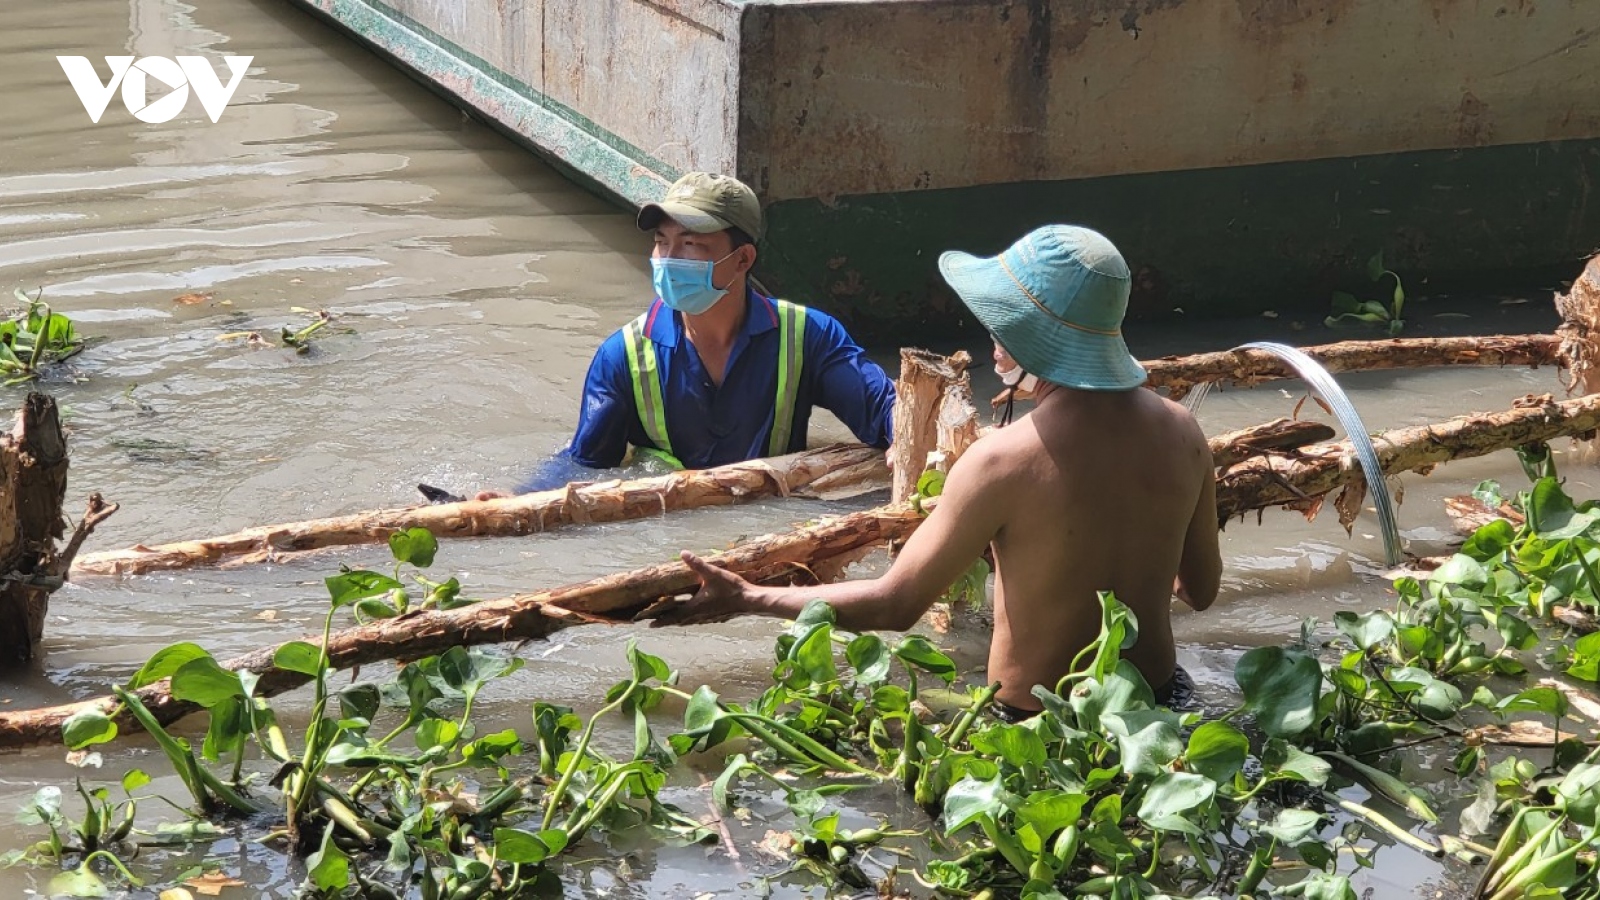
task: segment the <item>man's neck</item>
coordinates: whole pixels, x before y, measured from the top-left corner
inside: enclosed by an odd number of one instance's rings
[[[685,333],[691,343],[703,352],[708,350],[725,352],[731,347],[744,326],[748,307],[746,280],[741,277],[730,285],[727,294],[704,313],[684,316]]]

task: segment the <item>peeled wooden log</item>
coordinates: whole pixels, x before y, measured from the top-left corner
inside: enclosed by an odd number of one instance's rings
[[[650,478],[568,485],[564,488],[500,499],[360,512],[343,516],[250,528],[223,536],[85,555],[71,569],[73,575],[133,574],[229,562],[278,561],[293,553],[336,546],[381,542],[394,532],[414,527],[426,528],[440,538],[526,535],[573,524],[609,522],[650,517],[676,510],[734,504],[758,498],[798,494],[825,480],[831,491],[842,488],[836,472],[882,485],[887,472],[881,452],[856,443],[700,470],[681,471]]]
[[[1446,498],[1444,502],[1446,513],[1455,532],[1463,536],[1469,536],[1484,526],[1498,519],[1505,519],[1514,526],[1521,526],[1525,521],[1523,514],[1504,501],[1496,508],[1492,508],[1473,495],[1459,495]]]
[[[1495,336],[1444,338],[1410,338],[1370,341],[1346,341],[1300,349],[1331,372],[1452,366],[1521,366],[1562,365],[1561,339],[1550,335]],[[1148,388],[1167,388],[1171,399],[1180,399],[1200,383],[1229,383],[1248,386],[1271,380],[1299,378],[1298,374],[1280,359],[1258,350],[1230,350],[1184,356],[1172,356],[1142,362],[1149,375]]]
[[[700,585],[697,577],[681,562],[677,561],[552,589],[486,601],[447,611],[419,611],[334,633],[327,646],[332,667],[345,669],[389,659],[423,657],[457,646],[540,639],[567,627],[586,624],[626,624],[664,597],[690,593]],[[891,540],[909,534],[921,517],[908,507],[875,509],[834,518],[788,532],[762,537],[708,558],[759,583],[811,582],[814,571],[834,560],[859,557]],[[109,714],[117,706],[111,697],[43,709],[0,712],[0,750],[59,741],[61,724],[78,712],[95,708]],[[275,645],[224,662],[228,668],[260,674],[257,696],[272,696],[307,682],[307,676],[273,667]],[[139,690],[138,695],[163,723],[172,723],[197,708],[172,697],[166,680]],[[123,730],[138,729],[125,715],[118,720]]]
[[[426,656],[454,646],[535,639],[577,624],[627,624],[662,599],[690,593],[698,587],[697,577],[678,561],[553,589],[493,600],[450,611],[422,611],[335,633],[328,646],[334,667],[348,668],[386,659]],[[1600,427],[1600,395],[1557,402],[1547,396],[1526,398],[1513,410],[1389,432],[1374,438],[1386,473],[1426,471],[1443,462],[1564,436],[1578,436]],[[904,541],[921,523],[923,517],[903,503],[836,517],[783,534],[766,536],[709,559],[762,583],[776,583],[836,571],[838,561],[856,558],[886,543]],[[1319,499],[1359,474],[1347,442],[1250,457],[1224,471],[1218,478],[1219,525],[1249,510]],[[59,740],[60,725],[78,711],[93,707],[110,713],[115,704],[109,697],[60,707],[0,713],[0,750]],[[260,673],[258,692],[269,696],[305,682],[305,676],[273,668],[274,646],[227,662],[228,667]],[[164,682],[143,689],[141,696],[165,723],[174,721],[193,709],[171,698]],[[1234,454],[1221,442],[1212,446],[1214,458],[1231,458]]]
[[[1600,425],[1600,395],[1591,395],[1558,402],[1549,395],[1531,395],[1518,400],[1512,410],[1464,417],[1449,422],[1398,429],[1373,438],[1383,471],[1390,475],[1413,471],[1425,474],[1441,463],[1564,437],[1589,438]],[[1219,524],[1250,511],[1279,505],[1312,502],[1361,476],[1347,441],[1335,445],[1303,448],[1296,459],[1261,457],[1247,461],[1222,474],[1218,482]]]
[[[1336,434],[1333,428],[1322,422],[1281,418],[1274,421],[1219,435],[1209,440],[1215,468],[1225,469],[1251,458],[1276,453],[1281,454],[1291,452],[1305,446],[1332,439]]]

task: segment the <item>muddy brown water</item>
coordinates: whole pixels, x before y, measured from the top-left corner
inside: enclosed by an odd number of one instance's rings
[[[418,480],[462,491],[505,484],[566,440],[591,349],[647,301],[647,244],[625,212],[577,188],[533,157],[298,10],[276,0],[83,0],[70,4],[7,4],[0,17],[0,81],[11,101],[0,123],[0,288],[37,289],[99,341],[51,383],[72,428],[71,508],[94,489],[123,506],[88,549],[227,532],[241,527],[415,502]],[[163,645],[191,639],[224,656],[312,632],[325,606],[320,580],[338,564],[380,565],[383,551],[357,550],[290,565],[82,581],[55,595],[41,664],[0,684],[0,703],[16,709],[98,695]],[[1292,639],[1302,619],[1387,603],[1375,517],[1364,515],[1348,538],[1334,521],[1273,512],[1226,529],[1226,586],[1213,611],[1176,616],[1181,659],[1220,704],[1232,697],[1232,665],[1244,648]],[[769,502],[541,537],[446,544],[434,571],[459,573],[472,596],[490,597],[617,572],[879,500],[874,496],[844,503]],[[486,727],[523,726],[533,697],[589,710],[622,672],[629,638],[681,669],[684,681],[746,698],[765,687],[776,622],[749,620],[673,634],[582,628],[521,649],[528,669],[491,689],[479,705]],[[194,103],[167,124],[139,123],[114,98],[99,124],[92,124],[53,57],[57,54],[163,56],[253,54],[249,75],[216,125]],[[1560,390],[1552,371],[1460,370],[1343,376],[1370,430],[1506,407],[1517,395]],[[760,895],[755,876],[778,868],[757,856],[643,848],[567,871],[568,893],[661,897]],[[1400,523],[1413,553],[1439,552],[1449,535],[1439,500],[1489,478],[1521,483],[1515,457],[1505,454],[1406,479]],[[1532,285],[1523,297],[1413,301],[1409,334],[1549,330],[1548,286]],[[1318,322],[1262,319],[1129,329],[1138,356],[1217,348],[1267,336],[1299,344],[1334,339]],[[1429,896],[1448,887],[1452,874],[1407,850],[1385,845],[1356,883],[1376,896]],[[1301,395],[1297,383],[1214,393],[1200,411],[1211,434],[1289,413]],[[234,896],[292,896],[302,873],[245,835],[210,852],[251,885]],[[39,749],[0,758],[0,813],[74,774],[59,749]],[[221,338],[253,329],[268,337],[307,320],[292,308],[333,310],[339,319],[308,357]],[[110,781],[134,765],[166,770],[146,740],[120,742],[89,775]],[[0,872],[0,896],[41,890],[47,874],[20,868]],[[984,634],[968,626],[945,640],[969,666],[981,665]],[[1594,496],[1595,471],[1567,461],[1575,495]],[[674,799],[695,812],[707,802],[689,773]],[[847,435],[824,415],[813,443]],[[33,839],[24,829],[7,830],[0,852]],[[198,854],[161,863],[168,876],[199,860]],[[183,294],[212,295],[194,306],[173,302]],[[988,345],[976,334],[967,347],[981,357]],[[996,384],[984,373],[976,386],[987,397]],[[758,819],[749,833],[788,824]]]

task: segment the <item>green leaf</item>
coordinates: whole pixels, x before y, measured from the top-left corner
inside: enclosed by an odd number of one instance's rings
[[[17,815],[17,821],[24,824],[47,824],[61,818],[62,791],[58,786],[50,785],[37,790],[28,806],[21,809]]]
[[[553,856],[558,855],[567,845],[570,836],[562,829],[547,829],[534,833],[513,828],[496,828],[494,832],[495,854],[500,861],[516,864],[538,864]]]
[[[1137,668],[1127,660],[1118,659],[1114,670],[1100,682],[1093,679],[1080,683],[1072,692],[1069,703],[1077,718],[1079,727],[1094,730],[1101,729],[1103,716],[1135,709],[1148,709],[1154,706],[1154,693]]]
[[[825,622],[814,626],[794,644],[788,656],[813,684],[825,684],[837,680],[837,673],[834,663],[832,644],[832,626]],[[807,609],[820,602],[815,600]]]
[[[453,745],[460,733],[460,727],[452,720],[440,718],[428,718],[417,726],[415,741],[419,750],[425,751],[438,747],[448,747]]]
[[[1357,900],[1357,895],[1346,876],[1327,874],[1323,872],[1314,872],[1295,886],[1304,886],[1299,895],[1303,900]],[[1303,855],[1310,848],[1317,845],[1309,842],[1300,848]]]
[[[138,789],[151,783],[151,777],[141,769],[130,769],[121,780],[121,785],[125,793],[131,794]]]
[[[709,733],[716,723],[725,716],[725,711],[721,708],[718,695],[707,686],[701,685],[691,697],[686,706],[684,717],[684,732],[694,736],[699,736]]]
[[[427,568],[432,565],[438,548],[437,540],[427,528],[415,527],[392,533],[387,540],[392,554],[396,561],[411,564],[420,568]]]
[[[1001,778],[997,775],[989,780],[979,781],[969,776],[956,783],[945,795],[943,807],[946,834],[952,834],[985,816],[995,821],[1006,811],[1017,805],[1017,799],[1003,788]]]
[[[1235,666],[1235,679],[1244,694],[1245,707],[1256,715],[1258,723],[1269,736],[1296,737],[1310,728],[1316,720],[1315,712],[1322,685],[1321,669],[1316,659],[1304,653],[1275,647],[1259,647],[1246,652]]]
[[[1385,270],[1383,252],[1381,249],[1367,261],[1367,272],[1369,280],[1376,281],[1381,279]]]
[[[1317,787],[1325,784],[1331,772],[1331,764],[1319,757],[1309,754],[1282,740],[1273,738],[1267,742],[1262,755],[1263,766],[1272,776],[1305,782]]]
[[[1155,829],[1199,835],[1201,831],[1198,825],[1184,814],[1212,800],[1216,786],[1213,780],[1190,773],[1166,772],[1156,778],[1144,795],[1137,813],[1137,817]]]
[[[1156,775],[1164,771],[1167,765],[1183,753],[1184,745],[1178,729],[1180,715],[1163,708],[1107,713],[1102,718],[1102,724],[1117,740],[1124,770],[1131,775]]]
[[[62,724],[63,742],[69,750],[78,750],[113,740],[119,734],[116,722],[97,709],[85,709],[73,715]]]
[[[521,753],[522,749],[521,741],[514,730],[506,729],[471,742],[461,749],[462,758],[479,765],[492,763],[507,755],[515,755]]]
[[[343,891],[351,884],[349,857],[332,840],[337,825],[330,821],[325,830],[319,849],[306,859],[308,878],[318,891],[332,896]]]
[[[847,660],[856,673],[856,681],[863,685],[875,685],[883,682],[888,676],[892,659],[887,645],[880,637],[870,634],[862,634],[851,640],[846,649]]]
[[[1281,810],[1272,822],[1262,827],[1262,832],[1276,839],[1281,843],[1290,846],[1298,844],[1314,832],[1322,818],[1321,814],[1310,810],[1290,808]]]
[[[1348,611],[1337,611],[1334,616],[1334,622],[1339,631],[1351,640],[1359,650],[1368,650],[1377,648],[1392,636],[1394,629],[1394,622],[1388,612],[1382,609],[1359,615]]]
[[[933,674],[948,683],[953,682],[957,674],[956,666],[950,658],[938,650],[926,638],[919,635],[908,635],[893,647],[893,655],[906,664]]]
[[[166,647],[154,654],[128,682],[127,689],[132,691],[169,677],[182,666],[196,659],[211,655],[196,644],[185,642]]]
[[[1600,518],[1600,513],[1594,510],[1580,511],[1564,491],[1555,477],[1543,477],[1537,482],[1529,496],[1526,512],[1530,523],[1538,536],[1547,540],[1561,540],[1587,534]]]
[[[1355,312],[1359,307],[1360,301],[1353,295],[1347,292],[1333,292],[1331,306],[1334,317],[1330,317],[1330,321],[1336,317]]]
[[[1026,725],[999,724],[970,735],[971,744],[975,750],[999,757],[1012,767],[1019,768],[1025,765],[1042,766],[1047,756],[1045,745],[1037,732]]]
[[[237,673],[223,668],[208,655],[183,664],[171,677],[171,693],[174,698],[193,703],[208,709],[229,699],[246,696]]]
[[[1564,810],[1573,821],[1592,832],[1597,823],[1597,807],[1600,803],[1600,765],[1585,762],[1577,764],[1562,780],[1555,789],[1558,807]]]
[[[644,682],[655,679],[665,683],[671,680],[671,669],[661,658],[638,650],[635,642],[630,640],[627,646],[626,655],[635,679],[640,682]]]
[[[1545,686],[1537,686],[1505,698],[1496,705],[1496,710],[1503,714],[1520,711],[1534,711],[1551,715],[1559,719],[1567,715],[1568,702],[1565,696],[1554,688]]]
[[[935,469],[924,471],[919,477],[916,486],[916,493],[919,497],[926,498],[941,496],[946,477],[945,473]]]
[[[339,608],[360,600],[381,595],[398,588],[404,588],[401,583],[390,577],[367,570],[351,570],[326,578],[325,582],[334,608]]]
[[[1206,776],[1220,785],[1231,782],[1235,774],[1241,771],[1249,753],[1249,742],[1245,735],[1231,724],[1221,721],[1207,721],[1196,727],[1190,736],[1185,754],[1185,769]]]
[[[283,644],[274,652],[273,665],[282,670],[295,672],[313,677],[317,676],[323,669],[321,652],[318,647],[303,641],[294,641]]]
[[[1034,791],[1016,809],[1017,816],[1026,823],[1031,825],[1042,840],[1047,840],[1061,829],[1078,821],[1088,797],[1082,793],[1071,793],[1059,790]]]
[[[376,685],[369,683],[361,683],[344,688],[337,695],[342,719],[364,719],[370,721],[375,717],[380,707],[381,695]]]
[[[1593,682],[1600,682],[1600,632],[1594,632],[1578,639],[1573,647],[1572,656],[1565,671],[1569,676]]]
[[[59,873],[51,878],[48,887],[48,894],[53,897],[66,896],[77,898],[102,898],[110,896],[109,890],[103,880],[90,869],[89,864],[86,860],[79,868]]]

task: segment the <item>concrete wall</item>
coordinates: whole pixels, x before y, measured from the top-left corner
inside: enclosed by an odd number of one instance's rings
[[[880,0],[876,3],[752,0],[744,22],[739,172],[759,185],[767,202],[807,196],[835,196],[1242,165],[1600,136],[1600,3],[1595,0]]]
[[[731,172],[736,165],[739,4],[728,0],[298,0],[327,15],[438,86],[616,195],[637,202],[658,197],[667,178],[697,167]]]

